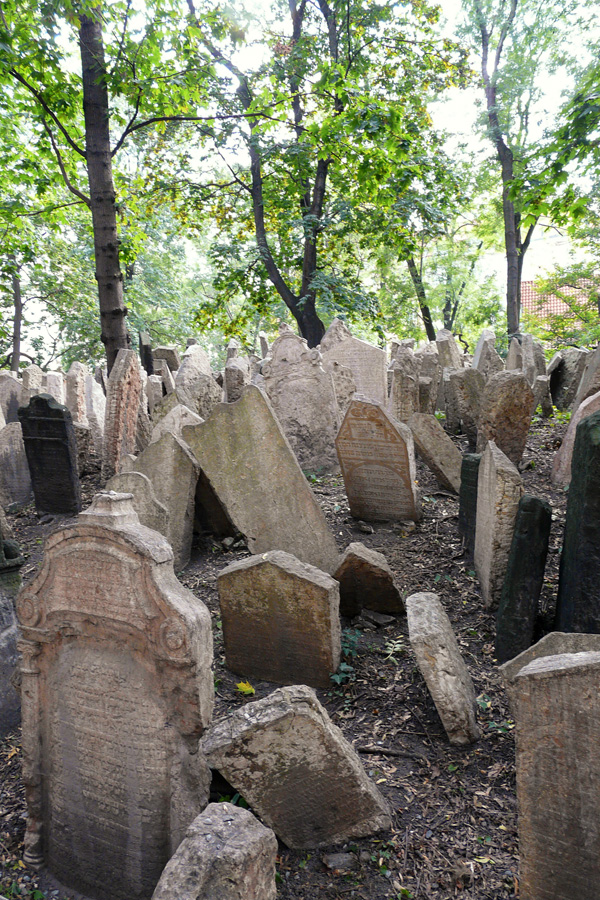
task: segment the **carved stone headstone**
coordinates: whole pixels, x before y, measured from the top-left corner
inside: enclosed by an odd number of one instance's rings
[[[86,412],[92,440],[95,452],[98,456],[102,456],[104,440],[104,431],[106,412],[106,399],[103,391],[101,387],[90,372],[86,378],[85,390],[86,394]]]
[[[463,536],[466,556],[468,560],[472,560],[474,551],[476,527],[478,481],[481,454],[465,454],[462,458],[459,500],[459,516],[458,521],[459,533]]]
[[[316,687],[330,687],[330,674],[337,670],[341,653],[341,635],[339,619],[340,600],[338,583],[329,575],[282,551],[271,551],[232,563],[220,572],[217,581],[222,621],[226,666],[238,674],[282,684],[306,684]]]
[[[142,525],[158,532],[168,538],[169,532],[169,512],[165,505],[157,500],[151,481],[145,474],[135,471],[121,473],[112,477],[107,483],[106,490],[118,493],[130,493],[132,497],[132,505]]]
[[[156,407],[163,402],[163,380],[161,375],[150,375],[147,380],[145,390],[147,398],[150,417],[152,418]]]
[[[75,361],[71,366],[66,376],[66,404],[72,416],[73,423],[88,427],[86,403],[86,379],[90,372],[84,364]]]
[[[532,661],[545,657],[579,653],[593,651],[600,652],[600,634],[591,634],[550,632],[534,644],[517,656],[499,666],[500,672],[512,706],[515,680],[519,672]]]
[[[354,398],[350,405],[336,439],[336,445],[350,507],[351,514],[356,518],[379,521],[410,519],[415,520],[421,518],[415,481],[415,467],[413,437],[409,427],[391,419],[379,404],[368,400]]]
[[[420,360],[410,349],[400,347],[391,366],[392,377],[389,402],[387,409],[392,416],[398,421],[407,423],[412,415],[420,410],[419,387]]]
[[[222,401],[222,390],[213,377],[210,361],[206,352],[198,345],[192,345],[185,352],[175,380],[175,388],[179,402],[187,406],[203,419],[208,417],[216,405]]]
[[[3,371],[0,375],[0,403],[6,424],[9,424],[18,422],[18,415],[17,411],[20,404],[20,400],[22,387],[16,376]]]
[[[582,420],[600,410],[600,390],[582,402],[572,416],[560,447],[555,454],[553,464],[551,478],[554,484],[566,488],[571,480],[572,459],[577,427]]]
[[[32,488],[30,475],[23,438],[21,424],[17,421],[6,425],[0,432],[0,505],[5,508],[13,504],[22,505],[28,503],[31,498]]]
[[[525,333],[522,337],[521,347],[523,360],[523,372],[529,384],[533,387],[536,378],[541,375],[546,375],[546,365],[544,353],[541,345],[534,341],[533,336]]]
[[[343,365],[335,360],[331,360],[328,362],[323,362],[324,369],[330,373],[332,377],[339,415],[339,419],[341,423],[350,403],[356,392],[356,382],[351,369],[347,366]]]
[[[541,408],[542,416],[549,419],[553,414],[553,406],[550,391],[550,376],[546,375],[540,375],[535,378],[533,386],[534,398],[534,409]]]
[[[65,378],[62,372],[45,372],[43,382],[43,392],[51,395],[60,405],[65,405],[66,396],[65,387]],[[99,384],[98,386],[104,398],[104,393]]]
[[[533,392],[522,372],[506,371],[493,376],[488,380],[483,395],[478,429],[477,450],[482,452],[487,441],[493,441],[516,466],[520,461],[525,447],[533,413],[535,400]]]
[[[43,862],[63,883],[100,900],[129,900],[150,897],[164,866],[184,836],[187,827],[208,800],[210,776],[196,743],[211,720],[213,696],[211,617],[202,602],[183,587],[174,576],[171,549],[164,538],[139,524],[128,495],[104,493],[72,524],[48,537],[42,570],[19,594],[17,612],[23,638],[19,645],[22,655],[23,778],[28,806],[24,861],[36,866]]]
[[[387,400],[387,361],[385,351],[353,336],[342,320],[335,318],[323,337],[320,347],[324,365],[331,360],[335,360],[351,369],[355,380],[357,393],[372,400],[385,404]]]
[[[458,448],[447,434],[435,416],[419,413],[415,413],[407,423],[413,435],[415,446],[422,459],[438,480],[442,486],[455,493],[460,491],[462,456]]]
[[[78,471],[77,446],[70,410],[55,401],[50,395],[43,394],[34,396],[26,407],[20,407],[19,415],[37,512],[42,513],[75,515],[81,508],[81,495]]]
[[[20,724],[20,700],[11,682],[18,659],[17,644],[18,635],[15,602],[21,583],[20,569],[24,561],[17,546],[14,541],[7,541],[8,534],[4,532],[0,520],[0,740]]]
[[[163,388],[163,393],[169,395],[175,392],[175,378],[166,360],[162,359],[153,359],[154,373],[162,378]],[[179,370],[175,371],[177,375]],[[197,345],[189,345],[193,347]]]
[[[547,502],[525,493],[520,499],[515,524],[515,528],[496,619],[497,623],[495,647],[498,662],[503,663],[527,649],[532,643],[540,593],[542,588],[548,547],[552,515],[551,507]]]
[[[153,350],[153,360],[165,360],[171,372],[176,372],[180,367],[181,363],[179,353],[175,346],[168,346],[158,347]]]
[[[234,402],[240,398],[245,385],[250,383],[251,378],[250,367],[247,359],[236,356],[228,358],[224,371],[224,398],[225,402]]]
[[[519,340],[515,337],[513,337],[510,343],[508,352],[505,363],[505,371],[522,371],[523,367],[523,354]]]
[[[556,630],[600,633],[600,411],[582,420],[577,428],[573,454],[572,475],[569,491],[563,545],[560,566],[556,618]]]
[[[134,350],[120,349],[108,379],[106,401],[102,471],[102,479],[106,480],[121,470],[121,460],[135,451],[140,400],[142,385],[139,362]]]
[[[435,413],[439,386],[442,375],[442,368],[439,361],[439,354],[436,342],[430,342],[416,352],[415,355],[420,361],[420,413],[431,414]],[[423,381],[423,379],[429,379],[429,383]]]
[[[278,689],[266,698],[248,704],[217,722],[200,744],[211,767],[219,770],[227,780],[247,801],[251,807],[288,847],[296,849],[325,847],[388,828],[391,822],[387,805],[374,784],[370,781],[358,756],[337,727],[333,725],[312,689],[303,685]]]
[[[589,353],[585,349],[573,348],[566,348],[556,354],[548,366],[547,373],[550,377],[550,388],[553,404],[560,410],[567,410],[574,401],[586,364]]]
[[[184,426],[188,425],[200,424],[204,421],[188,407],[181,404],[177,404],[155,425],[151,433],[150,443],[153,443],[160,439],[165,433],[169,432],[180,437]]]
[[[265,359],[269,354],[269,350],[270,350],[268,341],[267,336],[265,332],[261,331],[259,334],[259,338],[260,348],[262,359]]]
[[[452,433],[462,433],[467,436],[470,449],[474,450],[477,442],[477,431],[482,401],[486,383],[483,374],[474,368],[448,370],[448,375],[444,382],[447,426]]]
[[[203,424],[184,428],[182,434],[200,465],[202,473],[217,496],[231,522],[245,536],[252,554],[278,549],[291,553],[299,559],[329,573],[337,567],[338,555],[336,543],[323,514],[276,419],[268,401],[257,387],[250,385],[245,390],[241,399],[233,404],[220,404]]]
[[[334,575],[339,584],[340,600],[340,614],[347,616],[357,616],[363,608],[387,614],[398,614],[404,612],[404,605],[401,594],[395,583],[392,571],[384,555],[368,548],[359,542],[353,542],[347,548]]]
[[[474,561],[481,587],[485,608],[496,606],[500,598],[506,572],[519,501],[523,492],[522,480],[516,468],[494,442],[490,441],[482,455],[478,478],[476,527]]]
[[[447,368],[458,369],[463,367],[464,363],[463,355],[457,344],[451,331],[446,329],[442,329],[436,333],[436,340],[439,356],[439,362],[442,368]]]
[[[227,345],[226,354],[226,360],[229,360],[238,357],[239,353],[240,346],[239,342],[235,338],[231,338]]]
[[[43,393],[44,372],[38,365],[33,364],[23,369],[21,374],[22,384],[22,388],[20,402],[20,406],[26,406],[34,395]]]

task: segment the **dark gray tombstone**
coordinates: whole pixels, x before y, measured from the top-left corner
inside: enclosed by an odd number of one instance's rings
[[[77,445],[71,414],[66,407],[58,403],[48,394],[33,396],[28,406],[19,408],[19,416],[36,505],[37,512],[75,514],[81,510],[81,499],[77,460]]]
[[[543,582],[552,515],[551,507],[545,500],[526,494],[520,499],[504,583],[497,613],[496,656],[499,664],[506,662],[530,647],[532,643],[539,598]]]
[[[463,536],[466,556],[468,560],[472,560],[474,551],[477,504],[478,478],[481,454],[468,453],[463,456],[461,468],[461,476],[459,498],[459,533]]]
[[[569,490],[563,547],[560,568],[555,630],[566,632],[600,633],[600,411],[582,420],[577,428],[572,461],[572,477]]]
[[[147,374],[149,376],[154,374],[154,366],[150,335],[146,332],[138,332],[139,346],[139,352],[141,363]]]
[[[15,610],[15,602],[21,583],[20,569],[24,560],[15,541],[5,541],[0,528],[0,740],[20,724],[20,702],[19,697],[11,682],[12,677],[18,659],[17,644],[18,631]]]

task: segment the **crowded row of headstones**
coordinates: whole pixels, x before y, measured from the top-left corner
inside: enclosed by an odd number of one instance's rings
[[[286,685],[326,685],[340,658],[340,615],[354,615],[363,607],[394,614],[404,608],[385,559],[355,543],[339,559],[337,546],[301,468],[330,472],[340,464],[352,515],[370,521],[420,518],[414,474],[414,446],[447,490],[460,491],[460,521],[467,548],[473,550],[485,605],[499,604],[498,656],[508,659],[530,645],[551,512],[538,498],[524,497],[518,468],[534,408],[569,403],[586,425],[578,430],[561,573],[563,630],[589,631],[591,598],[584,593],[599,554],[588,554],[589,534],[571,524],[599,491],[589,481],[577,488],[580,473],[598,471],[591,403],[598,393],[598,352],[566,351],[546,371],[542,353],[528,336],[511,345],[505,368],[489,331],[483,334],[470,365],[447,331],[416,353],[408,342],[393,342],[389,368],[384,351],[356,339],[336,320],[316,351],[285,328],[262,360],[240,358],[233,344],[221,379],[214,377],[204,350],[192,344],[180,361],[173,347],[153,351],[141,341],[142,368],[133,351],[121,351],[109,379],[95,378],[76,364],[67,375],[67,396],[49,397],[51,383],[12,382],[30,476],[39,512],[77,512],[80,507],[77,471],[85,464],[91,441],[102,453],[102,475],[113,494],[102,495],[76,526],[59,532],[47,544],[43,572],[19,597],[19,619],[23,631],[22,698],[30,728],[24,747],[29,794],[28,859],[46,859],[59,875],[101,897],[108,869],[133,871],[123,896],[148,896],[164,863],[198,809],[198,759],[193,746],[210,723],[208,632],[198,599],[193,635],[172,612],[185,607],[168,561],[170,543],[177,571],[188,562],[194,525],[233,542],[242,536],[254,556],[226,568],[218,579],[227,665],[234,671]],[[287,688],[246,707],[239,727],[251,728],[267,783],[284,770],[296,792],[298,779],[318,792],[323,773],[315,760],[332,752],[322,733],[332,727],[310,688]],[[332,823],[322,803],[300,803],[299,817],[311,836],[295,843],[277,817],[264,784],[253,794],[255,748],[245,730],[235,751],[207,757],[289,846],[323,846],[389,824],[384,802],[334,728],[353,780],[343,790],[368,798],[367,809],[348,801],[357,817],[348,825],[337,802]],[[450,740],[459,744],[478,739],[474,691],[446,614],[435,595],[423,593],[406,600],[410,640]],[[170,839],[163,807],[139,809],[133,832],[155,828],[149,852],[162,848],[153,867],[136,841],[132,857],[122,858],[122,833],[96,879],[92,862],[114,823],[150,790],[128,755],[140,742],[153,766],[182,767],[172,778],[167,806],[178,822]],[[133,720],[120,771],[106,784],[102,780],[115,747],[100,698],[111,694],[120,685],[110,719],[128,720],[141,695],[141,718],[179,717],[186,751],[157,749],[150,733]],[[70,791],[81,776],[82,752],[99,762],[100,780],[88,799]],[[323,747],[304,758],[307,736],[300,710],[316,710]],[[483,453],[463,456],[432,413],[443,405],[447,430],[466,433],[471,448]],[[276,744],[271,729],[286,735],[275,759],[261,757]],[[150,701],[158,680],[167,707],[157,711]],[[89,799],[101,803],[103,814],[89,822]],[[144,545],[153,555],[152,575],[144,574]],[[540,773],[534,784],[522,779],[521,795],[540,788]],[[212,730],[232,736],[232,722],[212,725]],[[161,612],[152,601],[157,584],[163,591]],[[192,676],[181,660],[193,651]],[[99,737],[89,737],[90,708]],[[127,550],[112,546],[120,529]],[[144,650],[144,673],[133,664]],[[0,403],[5,396],[6,378],[0,378]],[[529,868],[539,878],[537,858]]]

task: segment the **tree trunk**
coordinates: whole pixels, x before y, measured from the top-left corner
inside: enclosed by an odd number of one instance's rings
[[[409,257],[406,261],[417,296],[420,310],[427,336],[429,341],[436,341],[436,335],[429,308],[427,304],[425,290],[420,273],[412,257]]]
[[[86,141],[86,155],[94,238],[94,247],[101,322],[101,339],[106,349],[108,371],[110,372],[119,350],[130,347],[131,342],[125,324],[126,310],[123,299],[123,279],[119,262],[119,243],[116,216],[115,191],[113,182],[109,128],[109,106],[101,22],[99,16],[93,19],[83,15],[80,21],[79,38],[82,68],[83,100]]]
[[[12,275],[12,285],[14,312],[12,349],[11,358],[11,371],[18,373],[21,353],[21,342],[22,312],[23,308],[20,276],[15,262],[15,268]]]

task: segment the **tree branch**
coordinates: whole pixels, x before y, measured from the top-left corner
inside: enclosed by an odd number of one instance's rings
[[[44,127],[50,139],[52,147],[56,156],[61,173],[66,186],[70,192],[74,194],[81,201],[85,203],[87,207],[91,209],[91,203],[90,199],[71,183],[67,172],[59,149],[56,143],[52,132],[45,119],[43,121]]]
[[[72,138],[66,129],[62,124],[56,115],[49,107],[43,98],[40,92],[35,89],[22,75],[13,68],[11,68],[8,73],[26,88],[35,98],[45,112],[54,122],[65,138],[67,142],[82,158],[86,159],[86,153]]]

